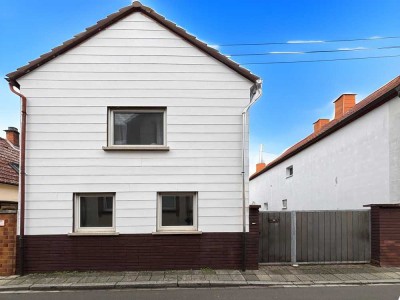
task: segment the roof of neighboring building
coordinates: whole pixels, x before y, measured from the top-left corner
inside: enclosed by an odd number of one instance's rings
[[[10,144],[6,139],[0,138],[0,183],[14,185],[19,185],[19,175],[15,168],[19,165],[19,150],[15,147]]]
[[[7,80],[18,86],[17,79],[64,53],[85,41],[96,34],[131,14],[135,12],[141,12],[179,36],[191,44],[219,61],[254,83],[260,78],[222,54],[220,52],[197,39],[195,36],[191,35],[171,21],[167,20],[150,8],[142,5],[140,2],[136,1],[129,6],[125,7],[101,20],[95,25],[87,28],[84,32],[80,33],[73,38],[64,42],[63,44],[53,49],[49,52],[30,62],[26,65],[7,75]]]
[[[288,149],[277,158],[268,164],[260,171],[250,176],[250,180],[251,180],[266,172],[287,159],[293,156],[324,138],[362,116],[397,96],[399,96],[400,90],[400,76],[398,76],[374,92],[358,103],[341,117],[337,119],[332,120],[319,131],[311,134]]]

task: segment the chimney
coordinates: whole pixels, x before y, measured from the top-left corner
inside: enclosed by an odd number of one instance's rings
[[[315,133],[319,132],[322,128],[330,122],[330,120],[328,119],[318,119],[314,124],[314,133]]]
[[[342,94],[338,99],[334,101],[335,107],[335,120],[340,118],[349,110],[355,105],[355,98],[356,94]]]
[[[6,139],[15,146],[18,147],[19,147],[19,133],[17,128],[13,127],[8,127],[8,129],[3,131],[7,132],[6,133]]]
[[[266,167],[266,164],[262,162],[263,163],[257,163],[256,166],[256,173],[257,173]]]

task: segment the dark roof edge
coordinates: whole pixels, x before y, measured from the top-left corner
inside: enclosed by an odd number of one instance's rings
[[[142,5],[139,1],[135,1],[132,5],[125,7],[101,20],[97,22],[97,24],[87,28],[85,31],[80,33],[71,39],[66,41],[61,45],[42,55],[38,58],[19,68],[15,71],[8,74],[6,80],[18,87],[19,85],[16,80],[58,56],[66,52],[90,38],[99,32],[121,20],[134,12],[141,12],[154,20],[164,27],[178,35],[191,44],[219,61],[254,83],[260,78],[222,54],[220,52],[197,39],[195,36],[191,35],[174,23],[168,20],[150,8]]]
[[[261,171],[250,176],[249,180],[252,180],[281,163],[300,152],[324,138],[335,132],[348,124],[356,120],[369,112],[385,103],[390,100],[398,96],[398,86],[393,88],[370,103],[351,114],[330,128],[303,145],[296,149],[292,152],[277,159],[269,164],[263,169]]]

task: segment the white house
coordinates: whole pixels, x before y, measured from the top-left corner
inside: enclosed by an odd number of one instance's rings
[[[24,246],[18,253],[25,271],[79,270],[120,270],[216,267],[237,268],[242,265],[243,199],[248,213],[248,157],[246,110],[261,94],[261,82],[259,78],[149,8],[134,2],[27,65],[7,75],[12,91],[21,95],[24,121],[24,104],[26,108],[26,123],[22,125],[22,138],[27,141],[24,145],[26,176],[22,165],[20,170],[25,181],[22,195],[20,236]],[[257,267],[257,254],[247,258],[247,267]]]
[[[263,210],[279,211],[284,210],[317,210],[362,209],[364,204],[379,203],[398,203],[400,199],[400,100],[399,96],[400,76],[391,81],[355,105],[355,94],[344,94],[335,101],[335,116],[333,120],[321,119],[314,123],[314,132],[310,135],[287,150],[279,157],[267,165],[258,164],[257,172],[250,177],[250,201],[260,204]]]

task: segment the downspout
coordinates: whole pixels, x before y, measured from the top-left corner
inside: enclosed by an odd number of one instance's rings
[[[25,160],[26,138],[26,112],[27,100],[25,96],[19,92],[14,90],[15,82],[10,82],[9,87],[12,92],[20,97],[21,101],[21,133],[20,156],[20,184],[19,182],[20,190],[20,208],[19,206],[20,214],[20,223],[19,246],[19,274],[23,276],[24,270],[24,242],[25,220],[25,166]]]
[[[248,111],[253,104],[261,97],[262,93],[262,80],[259,79],[250,89],[250,102],[245,108],[242,113],[242,199],[243,235],[242,239],[243,244],[242,263],[242,270],[245,271],[246,269],[246,199],[245,180],[246,182],[245,175],[245,155],[246,149],[245,151],[246,139],[246,131],[247,115]]]

